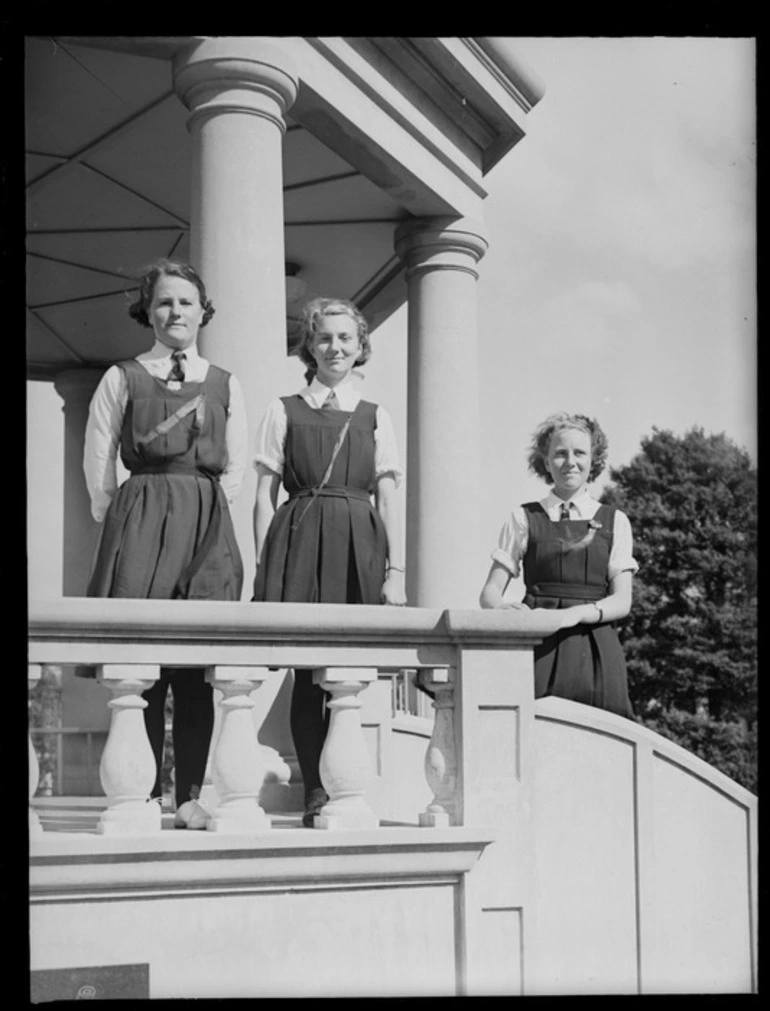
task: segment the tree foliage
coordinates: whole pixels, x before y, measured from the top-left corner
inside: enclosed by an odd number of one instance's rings
[[[634,554],[641,567],[635,581],[633,609],[621,630],[629,671],[629,688],[636,712],[645,723],[693,751],[752,789],[754,761],[742,762],[727,757],[736,747],[751,751],[756,719],[757,537],[757,475],[746,452],[722,434],[714,435],[695,427],[680,437],[658,428],[641,442],[641,450],[627,466],[611,470],[612,483],[601,498],[628,514],[634,533]],[[727,725],[707,735],[703,727],[708,723]]]
[[[39,778],[36,792],[37,796],[53,796],[59,768],[60,739],[57,733],[61,725],[61,673],[59,667],[44,665],[41,678],[30,693],[28,700],[28,715],[32,741],[39,765]]]

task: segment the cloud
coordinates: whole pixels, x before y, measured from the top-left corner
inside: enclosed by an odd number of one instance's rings
[[[549,85],[541,104],[531,114],[531,133],[511,155],[507,175],[496,177],[493,198],[499,204],[505,193],[516,208],[516,226],[521,235],[543,235],[582,254],[608,255],[642,261],[662,270],[682,270],[724,261],[725,248],[739,255],[753,255],[756,171],[754,150],[753,47],[749,40],[677,39],[538,39],[541,58],[523,52]]]

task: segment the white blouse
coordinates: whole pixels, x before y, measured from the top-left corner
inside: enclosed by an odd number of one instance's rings
[[[529,529],[527,515],[521,506],[513,510],[502,527],[496,548],[490,556],[511,573],[513,578],[519,577],[521,561],[527,550]],[[621,510],[616,510],[613,528],[613,540],[608,567],[608,575],[610,580],[623,571],[637,572],[639,566],[634,558],[631,526],[627,517]],[[592,519],[600,508],[600,503],[591,497],[588,490],[584,489],[566,503],[574,519]],[[563,501],[551,491],[540,503],[552,521],[558,521]]]
[[[105,372],[91,400],[85,436],[83,467],[94,519],[98,522],[102,521],[117,490],[117,459],[123,419],[128,399],[128,388],[124,372],[116,364]],[[228,461],[219,479],[229,503],[233,501],[241,487],[248,460],[248,429],[242,389],[236,378],[230,374],[229,385],[229,404],[225,436]],[[171,349],[156,340],[152,348],[135,358],[153,377],[165,379],[172,368]],[[210,363],[199,355],[196,345],[185,348],[185,378],[192,382],[204,382]]]
[[[279,397],[270,403],[257,429],[253,462],[254,467],[261,464],[278,475],[282,475],[285,457],[284,450],[287,427],[287,417],[283,401]],[[375,475],[377,479],[386,474],[392,474],[398,487],[404,474],[399,464],[397,444],[391,418],[385,409],[378,405],[376,412],[376,427],[374,432],[375,452]],[[351,378],[335,386],[334,391],[341,410],[350,412],[354,410],[362,398]],[[320,409],[331,390],[314,377],[311,384],[298,391],[312,409]]]

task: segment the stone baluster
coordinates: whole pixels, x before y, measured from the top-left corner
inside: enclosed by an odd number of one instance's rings
[[[459,823],[457,808],[457,785],[458,771],[454,724],[454,687],[455,669],[426,669],[417,673],[421,684],[434,694],[433,706],[435,710],[435,718],[432,736],[427,749],[425,759],[425,772],[427,781],[434,794],[433,799],[424,812],[419,814],[419,825],[429,827],[445,827]]]
[[[329,726],[320,761],[320,777],[330,799],[315,818],[315,828],[322,829],[372,828],[378,826],[379,820],[365,799],[365,793],[373,778],[370,756],[363,734],[360,715],[361,701],[358,694],[370,683],[378,678],[374,668],[319,668],[314,673],[314,679],[331,697],[327,702],[330,712]]]
[[[28,733],[28,754],[29,824],[29,838],[38,837],[44,833],[37,813],[32,807],[31,802],[39,784],[39,765],[36,752],[32,743],[31,734]],[[32,690],[40,681],[42,674],[42,667],[38,664],[28,664],[28,689]]]
[[[146,731],[143,710],[147,704],[141,695],[160,677],[160,667],[156,665],[126,664],[106,664],[96,667],[96,678],[112,692],[113,697],[108,704],[112,712],[110,727],[100,765],[100,779],[109,803],[100,820],[98,830],[103,835],[139,835],[155,833],[161,829],[161,809],[159,804],[149,800],[156,777],[156,763]]]
[[[207,825],[207,830],[232,833],[248,833],[270,829],[270,820],[259,803],[259,796],[266,773],[266,764],[258,740],[252,716],[255,704],[250,694],[271,675],[267,667],[218,665],[207,668],[206,679],[224,695],[220,703],[222,711],[221,728],[211,757],[211,772],[219,802]]]

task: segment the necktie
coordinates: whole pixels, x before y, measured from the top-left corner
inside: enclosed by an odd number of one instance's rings
[[[562,503],[560,509],[560,521],[566,521],[570,520],[570,514],[569,507],[567,503]]]
[[[323,410],[341,410],[334,390],[331,390],[325,401],[323,402],[322,407]]]
[[[184,366],[184,362],[186,358],[186,354],[182,351],[174,351],[171,356],[172,360],[172,367],[168,377],[168,381],[184,382],[185,377]]]

